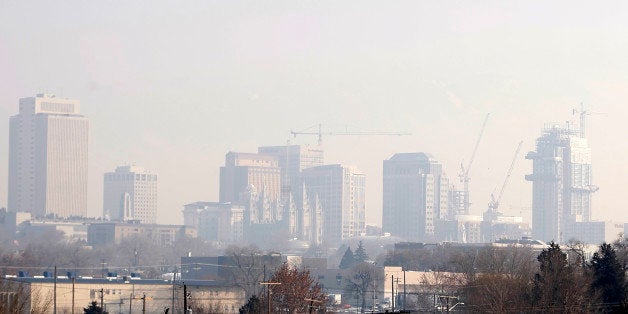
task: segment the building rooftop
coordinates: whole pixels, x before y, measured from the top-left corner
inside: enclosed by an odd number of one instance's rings
[[[397,153],[390,158],[389,160],[394,161],[404,161],[408,162],[415,161],[432,161],[436,159],[431,155],[432,154],[421,152],[417,152],[415,153]]]

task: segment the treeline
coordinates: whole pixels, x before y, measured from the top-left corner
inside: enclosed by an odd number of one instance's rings
[[[562,248],[553,242],[536,257],[536,263],[530,263],[524,258],[518,260],[512,256],[501,261],[502,256],[496,256],[493,265],[497,266],[502,265],[508,267],[495,267],[471,275],[462,292],[468,309],[483,312],[567,312],[571,313],[582,312],[626,312],[626,265],[627,241],[623,239],[611,244],[603,243],[588,261],[581,246],[577,244]]]
[[[389,251],[384,260],[385,265],[402,266],[404,270],[425,271],[432,273],[435,281],[422,287],[425,300],[417,299],[415,304],[406,304],[411,308],[422,308],[427,309],[434,305],[433,295],[452,294],[465,305],[460,307],[468,311],[505,313],[510,312],[628,312],[628,299],[625,273],[628,269],[628,238],[621,238],[610,244],[605,243],[599,246],[594,254],[587,258],[584,244],[573,241],[562,246],[552,243],[546,249],[538,250],[523,246],[497,247],[459,247],[452,245],[430,245],[417,249]]]
[[[143,236],[134,236],[123,239],[118,245],[114,243],[102,246],[92,247],[81,241],[68,241],[59,230],[49,232],[25,235],[15,240],[11,239],[0,242],[0,275],[17,275],[18,271],[25,271],[32,275],[41,275],[45,271],[52,271],[57,265],[58,274],[63,276],[67,272],[74,272],[78,275],[99,277],[111,271],[125,276],[131,272],[140,273],[143,278],[160,278],[161,274],[174,271],[171,265],[179,265],[181,256],[185,256],[190,252],[195,255],[203,255],[216,254],[219,250],[207,242],[197,238],[180,238],[170,245],[164,246],[159,244],[153,239]]]

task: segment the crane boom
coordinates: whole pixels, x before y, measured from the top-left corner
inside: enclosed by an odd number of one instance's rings
[[[497,199],[494,199],[492,195],[491,197],[491,201],[489,204],[489,210],[493,211],[494,213],[498,208],[500,203],[506,186],[507,186],[508,182],[513,170],[519,153],[523,143],[523,141],[519,141],[518,145],[512,160],[505,179],[500,189]]]
[[[386,135],[392,135],[397,136],[410,135],[412,134],[404,132],[374,131],[352,131],[344,130],[346,131],[337,132],[327,131],[323,132],[322,128],[322,124],[318,124],[318,131],[306,131],[313,127],[300,131],[290,131],[291,135],[296,138],[297,135],[317,135],[318,139],[318,144],[321,145],[322,143],[322,136],[325,135]]]
[[[467,166],[464,170],[464,178],[468,179],[469,172],[472,165],[474,161],[479,144],[481,142],[488,118],[489,118],[490,113],[487,113],[484,120],[480,130],[480,132],[477,139],[469,162]]]
[[[476,153],[480,142],[482,138],[490,113],[487,113],[481,127],[480,132],[477,139],[469,162],[466,168],[466,170],[462,164],[461,165],[460,181],[464,184],[464,198],[463,203],[464,209],[464,213],[468,215],[470,207],[469,192],[469,172],[475,158]]]

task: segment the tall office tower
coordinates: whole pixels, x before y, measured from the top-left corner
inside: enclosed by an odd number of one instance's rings
[[[315,204],[317,199],[320,204],[322,219],[322,238],[324,244],[335,244],[346,238],[360,235],[365,232],[365,175],[356,168],[337,164],[320,166],[304,169],[302,173],[307,197],[314,201],[309,203]],[[314,207],[309,210],[316,210]]]
[[[36,97],[21,98],[19,102],[19,113],[10,118],[9,153],[9,178],[8,209],[14,212],[28,212],[38,217],[53,215],[59,217],[86,216],[87,212],[88,137],[88,119],[79,113],[80,102],[76,100],[59,98],[49,94],[37,94]]]
[[[111,220],[117,221],[138,220],[142,223],[151,224],[156,223],[157,215],[157,175],[149,172],[138,166],[121,166],[116,168],[115,172],[105,173],[104,177],[103,208],[103,215]]]
[[[446,219],[448,204],[448,181],[443,173],[441,164],[430,155],[425,153],[398,153],[383,162],[383,231],[410,241],[424,241],[432,239],[434,235],[436,219]]]
[[[582,235],[577,234],[577,224],[591,221],[591,196],[598,188],[592,184],[591,151],[582,131],[560,126],[555,124],[545,125],[541,136],[536,140],[536,151],[527,153],[526,159],[531,159],[533,163],[533,171],[531,175],[526,175],[526,180],[531,181],[533,185],[532,218],[532,234],[535,239],[563,243],[574,237],[581,238]]]
[[[316,231],[320,224],[316,220],[316,211],[310,211],[309,208],[317,206],[314,204],[309,204],[303,189],[302,171],[307,168],[324,165],[324,156],[322,148],[298,145],[289,145],[287,146],[266,146],[257,148],[260,154],[271,155],[277,158],[279,167],[281,168],[281,200],[285,205],[294,204],[294,208],[290,208],[287,214],[290,236],[299,238],[315,244],[320,244],[320,240]]]
[[[323,152],[321,148],[315,148],[308,146],[292,145],[286,146],[266,146],[258,148],[258,153],[266,155],[272,155],[277,159],[279,167],[281,168],[282,196],[286,196],[291,192],[299,201],[299,188],[302,186],[301,173],[304,169],[323,165],[324,161]]]
[[[254,187],[258,193],[264,192],[270,199],[270,201],[274,201],[279,198],[280,192],[281,172],[276,158],[270,155],[250,153],[229,152],[226,154],[225,165],[220,170],[220,194],[219,198],[221,203],[230,202],[238,202],[241,194],[246,192],[247,188]]]

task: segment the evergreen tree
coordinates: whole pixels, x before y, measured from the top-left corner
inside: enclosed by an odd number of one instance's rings
[[[354,261],[357,263],[361,263],[366,261],[369,260],[369,256],[368,256],[364,247],[362,241],[359,241],[359,244],[355,251],[354,256]]]
[[[343,256],[339,265],[339,268],[342,269],[346,269],[351,267],[355,262],[354,254],[353,253],[350,247],[348,247]]]
[[[586,282],[587,278],[583,268],[579,266],[569,265],[567,256],[556,243],[551,242],[549,248],[543,250],[539,255],[537,259],[539,262],[539,270],[533,279],[532,301],[537,311],[544,312],[550,312],[560,308],[565,312],[587,312],[587,308],[595,301],[593,297],[589,295],[588,283]]]
[[[254,295],[249,298],[249,299],[246,304],[245,304],[239,309],[239,313],[242,314],[256,314],[260,313],[261,309],[261,306],[259,298],[256,298],[258,297]]]
[[[108,312],[104,311],[103,310],[98,304],[96,301],[92,301],[90,305],[86,308],[83,308],[84,312],[84,314],[108,314]]]
[[[626,290],[625,281],[625,274],[622,265],[619,260],[615,251],[610,244],[603,243],[594,254],[591,261],[591,267],[593,271],[593,275],[592,290],[600,292],[603,303],[612,306],[616,306],[621,305],[624,299]]]

